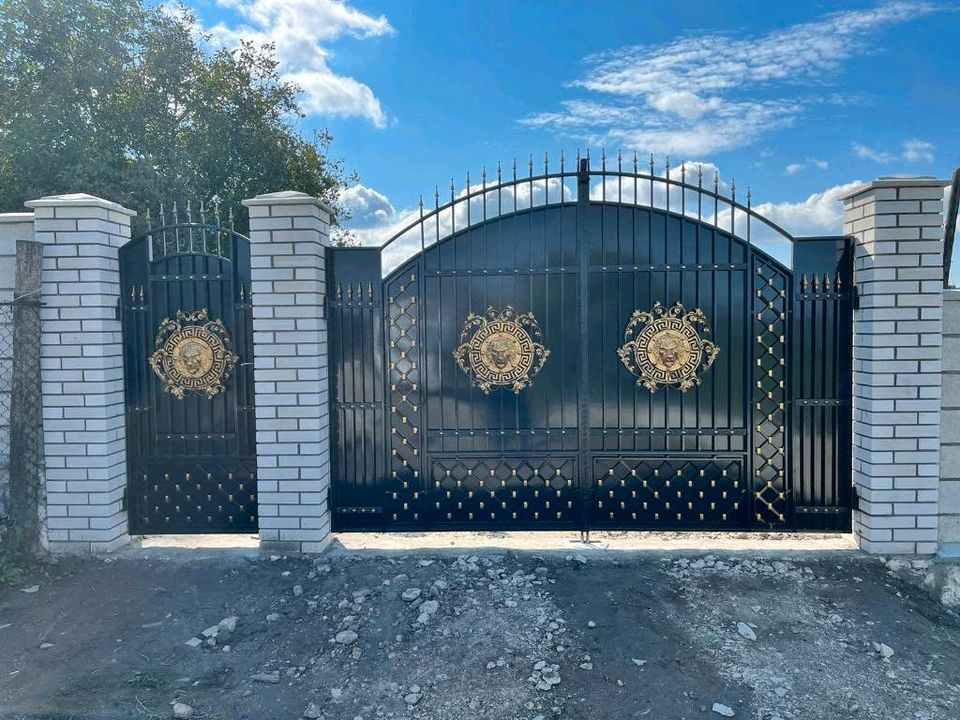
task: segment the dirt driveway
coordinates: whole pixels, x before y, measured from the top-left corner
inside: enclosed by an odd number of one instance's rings
[[[0,587],[0,718],[166,718],[276,719],[319,718],[337,720],[485,718],[491,720],[720,718],[795,719],[944,720],[960,718],[960,619],[900,580],[878,561],[855,554],[636,553],[622,557],[575,550],[554,553],[442,552],[378,555],[345,551],[315,559],[227,554],[210,559],[133,558],[62,563],[34,569],[18,588]]]

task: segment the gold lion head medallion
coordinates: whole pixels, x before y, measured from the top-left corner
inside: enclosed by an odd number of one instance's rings
[[[156,349],[149,359],[151,367],[164,384],[164,390],[182,400],[187,392],[202,393],[209,399],[223,391],[227,380],[239,357],[229,349],[230,339],[225,327],[220,320],[209,320],[206,308],[193,312],[178,311],[175,319],[165,319],[159,327],[155,343]]]
[[[637,377],[637,384],[653,392],[662,386],[675,386],[683,392],[701,383],[700,375],[711,366],[719,353],[719,348],[713,343],[701,337],[701,333],[710,334],[710,327],[702,310],[698,309],[688,312],[680,302],[666,310],[658,301],[651,311],[636,310],[627,325],[624,334],[625,344],[618,349],[618,355],[626,368]]]
[[[488,394],[494,387],[511,387],[516,394],[532,384],[532,379],[540,370],[550,353],[541,343],[542,336],[538,323],[532,314],[518,314],[512,307],[508,307],[500,314],[490,307],[483,315],[470,314],[461,331],[460,344],[453,354],[460,368],[471,377],[473,384]]]

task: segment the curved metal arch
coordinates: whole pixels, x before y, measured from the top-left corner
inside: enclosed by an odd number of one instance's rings
[[[656,174],[652,158],[647,172],[641,172],[634,154],[631,169],[624,169],[622,157],[618,155],[616,169],[608,169],[605,155],[600,170],[566,170],[562,156],[560,171],[550,172],[548,162],[544,160],[544,172],[534,176],[532,159],[527,177],[517,177],[515,163],[511,178],[504,182],[499,166],[496,182],[488,183],[485,171],[480,184],[471,186],[469,174],[465,186],[459,193],[451,181],[449,200],[441,204],[438,190],[435,194],[434,208],[427,211],[421,197],[418,215],[379,246],[383,257],[382,274],[384,279],[410,259],[443,240],[488,221],[541,207],[576,203],[584,180],[592,201],[664,211],[670,214],[699,222],[745,241],[749,247],[760,250],[789,270],[792,265],[792,255],[787,263],[757,245],[757,229],[775,242],[785,242],[791,249],[795,238],[779,225],[753,210],[750,189],[746,194],[746,204],[737,201],[735,180],[731,182],[729,196],[723,194],[718,174],[708,186],[704,185],[702,168],[698,166],[696,184],[687,181],[687,165],[673,170],[667,164],[662,175]]]
[[[236,237],[249,242],[249,238],[230,227],[218,224],[191,222],[179,222],[148,228],[137,237],[136,241],[143,240],[148,242],[150,260],[153,262],[181,255],[202,254],[230,262],[232,258],[232,249],[220,241],[225,235],[231,244]],[[207,240],[211,237],[217,239],[212,252]],[[157,250],[162,250],[158,256]]]

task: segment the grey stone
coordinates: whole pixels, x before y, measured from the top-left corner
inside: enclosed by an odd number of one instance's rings
[[[176,718],[180,718],[184,719],[193,717],[195,711],[193,707],[184,703],[179,702],[175,702],[172,707],[173,716]]]
[[[340,644],[347,645],[354,643],[358,638],[357,633],[351,630],[344,630],[337,633],[335,637],[335,641]]]
[[[735,711],[731,708],[721,703],[714,703],[712,707],[712,712],[720,715],[726,717],[735,717]]]
[[[742,622],[737,622],[737,630],[740,635],[745,638],[751,641],[757,641],[757,636],[754,630],[746,623]]]
[[[421,588],[407,588],[401,595],[402,599],[407,602],[411,602],[417,599],[421,594]]]
[[[313,703],[309,703],[302,713],[302,717],[308,720],[318,720],[323,717],[319,706]]]
[[[269,684],[275,684],[279,683],[280,677],[279,669],[268,673],[260,673],[252,675],[251,678],[254,682]]]
[[[238,620],[238,616],[231,616],[223,619],[218,623],[218,627],[222,630],[226,630],[226,631],[231,633],[235,631],[237,624]]]

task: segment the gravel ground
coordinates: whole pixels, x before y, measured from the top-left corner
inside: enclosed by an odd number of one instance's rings
[[[201,559],[186,551],[175,558],[140,557],[65,562],[33,568],[16,588],[0,585],[0,718],[269,718],[495,720],[689,718],[953,720],[960,717],[960,618],[901,577],[909,564],[893,571],[877,560],[854,553],[642,553],[598,555],[584,553],[424,552],[403,555],[348,552],[317,558],[223,555]]]

